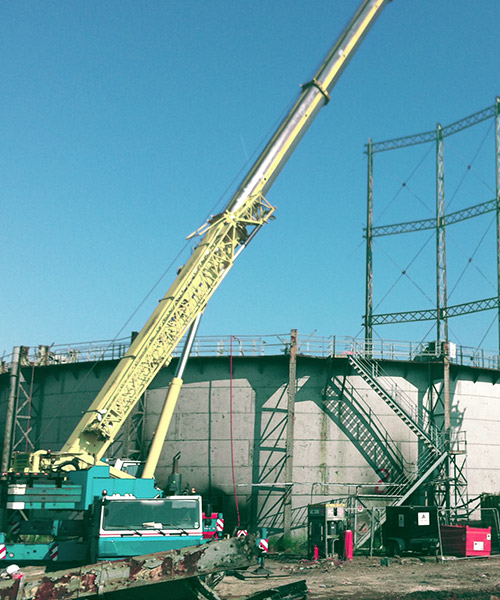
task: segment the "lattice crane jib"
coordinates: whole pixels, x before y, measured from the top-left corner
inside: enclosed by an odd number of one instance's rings
[[[232,265],[237,248],[247,240],[253,229],[260,227],[268,221],[275,209],[262,197],[253,197],[235,213],[226,212],[213,218],[199,230],[203,236],[187,263],[182,268],[173,284],[159,303],[156,309],[88,410],[62,449],[63,453],[87,455],[93,461],[101,458],[136,403],[160,369],[169,363],[175,348],[196,316],[202,311]]]
[[[207,303],[232,266],[236,256],[270,218],[274,210],[264,197],[321,108],[329,102],[331,90],[371,26],[389,0],[364,0],[355,15],[330,52],[313,79],[302,86],[300,96],[238,188],[223,212],[211,219],[196,232],[201,238],[193,253],[158,306],[78,425],[60,452],[49,457],[38,457],[43,467],[44,461],[56,467],[68,460],[68,455],[78,457],[80,467],[95,464],[104,454],[134,406],[160,369],[170,362],[173,351],[193,321],[204,309]]]

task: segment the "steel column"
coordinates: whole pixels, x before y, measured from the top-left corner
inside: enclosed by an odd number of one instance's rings
[[[10,383],[4,434],[2,460],[1,471],[5,472],[10,468],[12,441],[14,423],[20,366],[20,361],[21,347],[18,346],[13,348],[13,354],[10,372]]]
[[[364,324],[365,330],[365,351],[371,356],[372,343],[373,337],[373,148],[372,141],[370,138],[367,146],[368,166],[367,203],[366,249],[366,266],[365,311],[365,320]]]
[[[442,126],[438,123],[436,134],[436,268],[436,277],[437,291],[436,298],[437,302],[436,307],[437,311],[436,332],[436,340],[439,348],[442,341],[448,341],[447,289],[446,256],[445,204],[444,160],[443,133]]]
[[[495,107],[495,168],[496,172],[495,176],[496,182],[496,224],[497,246],[497,294],[500,299],[500,97],[497,97]],[[500,303],[497,310],[498,330],[498,339],[499,355],[500,353]]]
[[[447,293],[446,246],[445,204],[444,156],[443,127],[438,123],[436,133],[436,259],[437,271],[436,275],[437,285],[437,305],[436,340],[437,346],[436,350],[441,356],[441,347],[443,355],[443,392],[444,414],[444,427],[445,437],[449,436],[451,411],[450,402],[449,355],[448,332]],[[448,452],[446,452],[446,459],[442,466],[445,472],[445,507],[450,508],[449,460]]]
[[[289,377],[287,401],[286,447],[285,478],[285,492],[283,508],[283,532],[285,537],[290,537],[291,533],[292,519],[292,501],[293,461],[295,406],[296,384],[297,335],[297,330],[292,328],[291,333],[289,365]]]

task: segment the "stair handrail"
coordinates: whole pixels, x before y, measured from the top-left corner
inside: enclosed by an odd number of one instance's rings
[[[403,473],[408,465],[409,467],[411,464],[399,449],[395,441],[391,436],[377,415],[356,389],[354,385],[351,383],[348,390],[353,403],[359,406],[360,411],[362,412],[368,424],[375,432],[377,436],[386,446],[396,462],[400,465],[400,469]]]
[[[432,463],[436,461],[436,457],[435,453],[429,451],[425,453],[421,453],[417,462],[413,463],[414,471],[409,476],[407,482],[402,483],[399,487],[395,485],[395,490],[391,485],[391,491],[393,491],[395,495],[403,496],[405,493],[414,483],[417,480],[428,470]]]
[[[436,458],[434,453],[422,448],[419,458],[417,463],[409,461],[400,453],[404,463],[404,467],[399,475],[391,481],[383,484],[388,489],[396,495],[401,495],[423,474]],[[364,426],[366,427],[366,419],[370,415],[378,420],[376,416],[353,385],[349,385],[351,397],[354,402],[359,402],[363,411],[365,420]],[[327,398],[330,409],[332,404],[340,404],[343,398],[330,387],[326,386],[323,398]],[[388,437],[399,452],[395,443],[386,431]],[[350,414],[352,414],[353,409],[346,403]],[[364,405],[368,406],[368,416],[366,413],[366,409]],[[381,429],[386,430],[380,421]],[[378,437],[384,438],[381,431]],[[328,395],[328,390],[332,391],[331,395]],[[356,398],[355,394],[359,395]]]
[[[438,451],[442,452],[445,446],[443,434],[439,431],[434,423],[430,419],[425,411],[419,411],[407,394],[394,381],[390,375],[385,372],[378,362],[367,355],[362,347],[353,340],[353,351],[350,356],[359,366],[365,373],[369,377],[380,387],[382,391],[394,401],[407,416],[429,439]],[[379,380],[380,377],[387,379],[393,384],[390,392]]]
[[[380,466],[380,470],[390,465],[393,466],[393,463],[387,454],[391,455],[393,460],[398,466],[398,471],[404,474],[407,462],[405,458],[399,450],[386,430],[380,431],[375,422],[374,413],[370,414],[372,418],[370,423],[370,417],[362,407],[354,408],[349,404],[356,404],[356,398],[350,403],[342,402],[342,398],[337,395],[336,396],[324,394],[325,402],[333,413],[332,404],[343,405],[349,416],[353,415],[357,420],[357,424],[362,426],[370,435],[374,443],[379,447],[384,444],[386,450],[380,450],[385,453],[385,457],[387,462]],[[348,426],[345,422],[346,419],[338,418],[342,422],[344,419],[344,426],[349,430]],[[362,439],[357,439],[362,447],[364,445]],[[357,413],[358,409],[362,417]],[[381,423],[380,424],[381,429],[384,429]],[[355,394],[351,394],[352,399]]]

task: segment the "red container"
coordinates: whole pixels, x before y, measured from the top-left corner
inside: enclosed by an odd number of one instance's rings
[[[353,531],[349,530],[344,530],[344,560],[353,560]]]
[[[459,525],[453,526],[441,525],[441,537],[443,549],[443,553],[458,556],[487,556],[491,554],[491,527],[485,528],[477,528]]]

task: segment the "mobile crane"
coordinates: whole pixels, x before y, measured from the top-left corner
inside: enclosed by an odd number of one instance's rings
[[[0,536],[0,559],[20,561],[51,560],[68,561],[84,564],[90,560],[115,559],[197,544],[205,540],[200,496],[165,496],[155,487],[154,472],[182,384],[183,371],[198,321],[212,295],[228,273],[237,257],[273,215],[275,209],[265,197],[281,170],[318,113],[330,101],[330,92],[367,32],[389,0],[364,0],[312,80],[303,85],[298,100],[278,128],[222,212],[212,217],[191,236],[200,238],[192,254],[147,322],[59,452],[40,450],[29,455],[16,455],[12,471],[2,477],[2,532]],[[140,479],[103,461],[107,450],[136,403],[159,371],[171,361],[173,352],[190,327],[191,331],[175,376],[172,381],[149,456]]]

